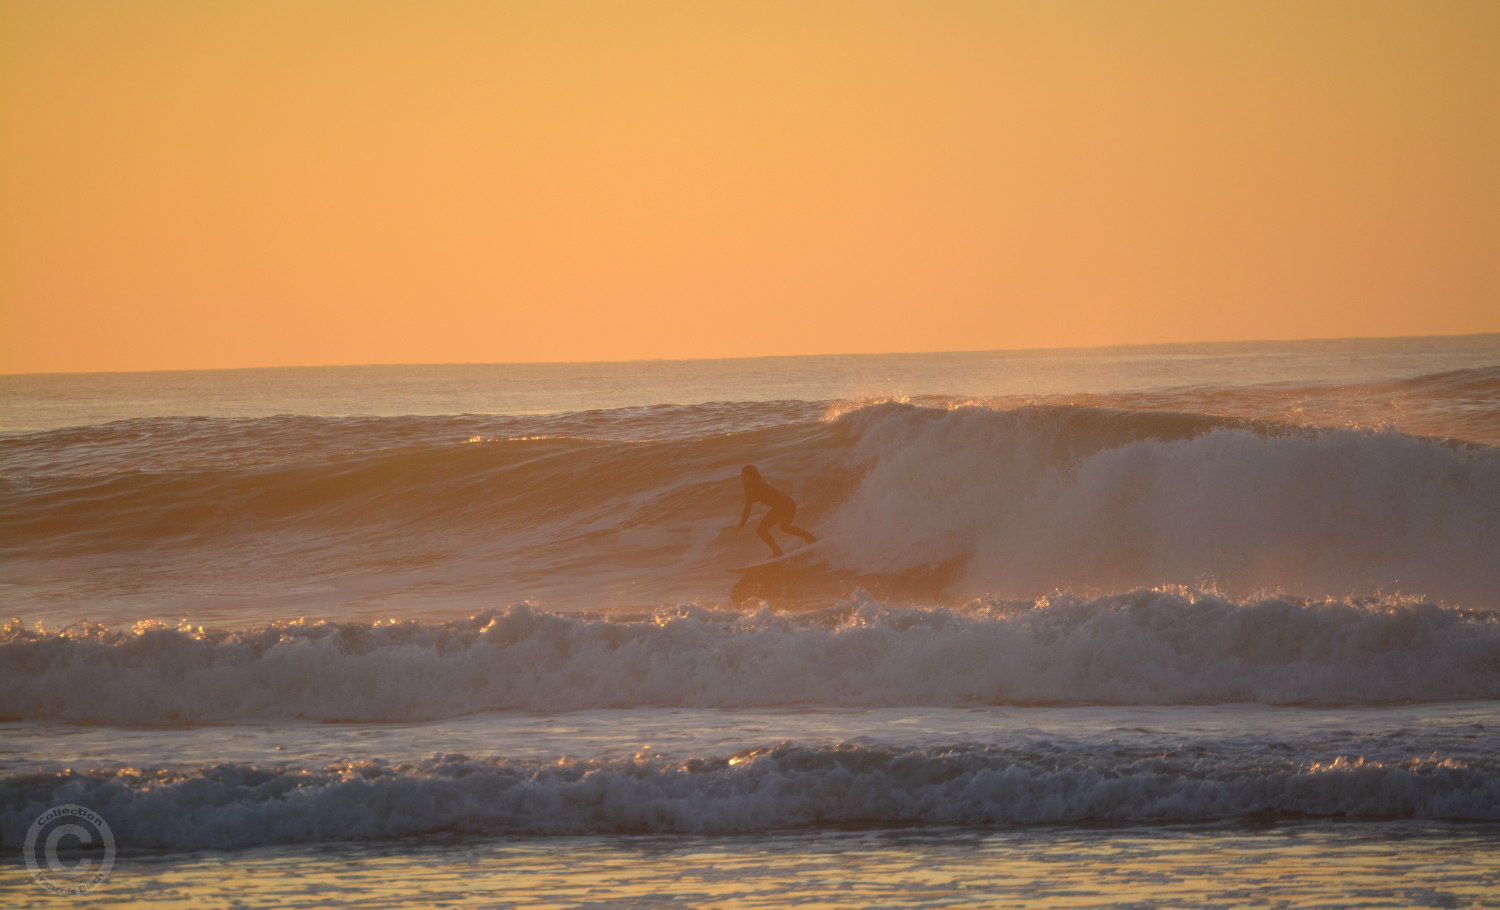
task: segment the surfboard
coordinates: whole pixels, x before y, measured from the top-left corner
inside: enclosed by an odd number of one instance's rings
[[[814,551],[823,546],[828,538],[821,538],[817,541],[789,552],[784,552],[781,556],[773,557],[763,561],[745,566],[730,568],[729,572],[741,573],[789,561],[809,552]]]

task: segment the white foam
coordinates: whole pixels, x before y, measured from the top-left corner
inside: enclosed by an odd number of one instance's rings
[[[239,632],[199,633],[156,627],[125,633],[82,630],[77,637],[11,629],[0,649],[0,709],[11,719],[52,718],[107,724],[227,723],[246,720],[302,718],[325,721],[413,721],[504,709],[551,711],[634,706],[737,707],[819,704],[846,706],[1068,703],[1161,704],[1255,702],[1274,704],[1367,704],[1500,698],[1500,624],[1488,616],[1399,600],[1298,602],[1277,598],[1238,602],[1213,595],[1141,590],[1105,598],[1058,597],[1038,604],[1003,602],[939,609],[894,609],[865,599],[810,614],[741,613],[682,606],[628,618],[590,618],[517,606],[452,623],[293,623]]]
[[[1500,607],[1500,449],[1464,447],[1392,432],[1243,429],[1199,415],[1117,412],[1085,408],[994,410],[969,407],[946,411],[884,404],[842,417],[856,430],[855,457],[869,468],[857,490],[820,529],[841,566],[864,572],[893,572],[966,559],[968,593],[1026,597],[1061,588],[1108,591],[1167,584],[1206,586],[1242,597],[1265,591],[1288,591],[1314,597],[1402,593],[1474,607]]]
[[[521,762],[443,754],[415,763],[343,762],[316,769],[218,765],[191,772],[124,771],[30,776],[0,781],[0,843],[17,848],[31,819],[57,803],[83,803],[107,819],[117,840],[134,848],[203,849],[300,842],[383,839],[444,832],[472,834],[697,833],[754,832],[815,825],[998,825],[1052,823],[1183,823],[1265,816],[1500,820],[1500,768],[1494,761],[1431,757],[1382,762],[1346,755],[1245,753],[1204,744],[1161,751],[1079,749],[1068,743],[1033,742],[1021,748],[784,744],[732,754],[672,761],[655,758]]]

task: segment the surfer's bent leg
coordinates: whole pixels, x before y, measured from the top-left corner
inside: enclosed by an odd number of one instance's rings
[[[805,530],[795,526],[791,523],[795,515],[796,507],[794,503],[789,508],[777,514],[781,516],[780,528],[784,531],[799,537],[809,543],[816,542],[817,538]]]
[[[810,543],[816,542],[817,538],[812,534],[803,529],[788,524],[781,526],[785,531],[801,538]]]
[[[772,548],[774,558],[781,556],[782,552],[771,533],[770,529],[777,524],[786,524],[790,519],[781,510],[771,509],[757,526],[757,534]]]

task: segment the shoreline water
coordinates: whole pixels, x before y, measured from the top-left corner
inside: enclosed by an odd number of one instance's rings
[[[1102,907],[1107,906],[1199,907],[1269,902],[1288,907],[1489,907],[1500,872],[1500,830],[1492,825],[1460,826],[1405,821],[1374,830],[1347,824],[1283,822],[1254,825],[1099,828],[829,830],[764,837],[630,835],[513,841],[445,836],[369,847],[332,845],[316,849],[268,848],[231,855],[205,852],[164,857],[122,855],[117,873],[86,897],[90,906],[190,907],[218,901],[248,907],[297,907],[337,902],[364,907],[401,907],[434,902],[453,907],[782,907],[793,905],[911,908],[990,906]],[[0,864],[0,876],[22,908],[77,906],[78,898],[49,898],[36,892],[22,876]]]

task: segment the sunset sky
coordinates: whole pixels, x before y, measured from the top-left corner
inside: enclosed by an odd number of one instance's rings
[[[581,360],[1039,347],[1208,340],[1500,332],[1500,2],[1468,2],[1008,2],[757,0],[214,2],[0,0],[0,372],[161,369],[359,363]]]

